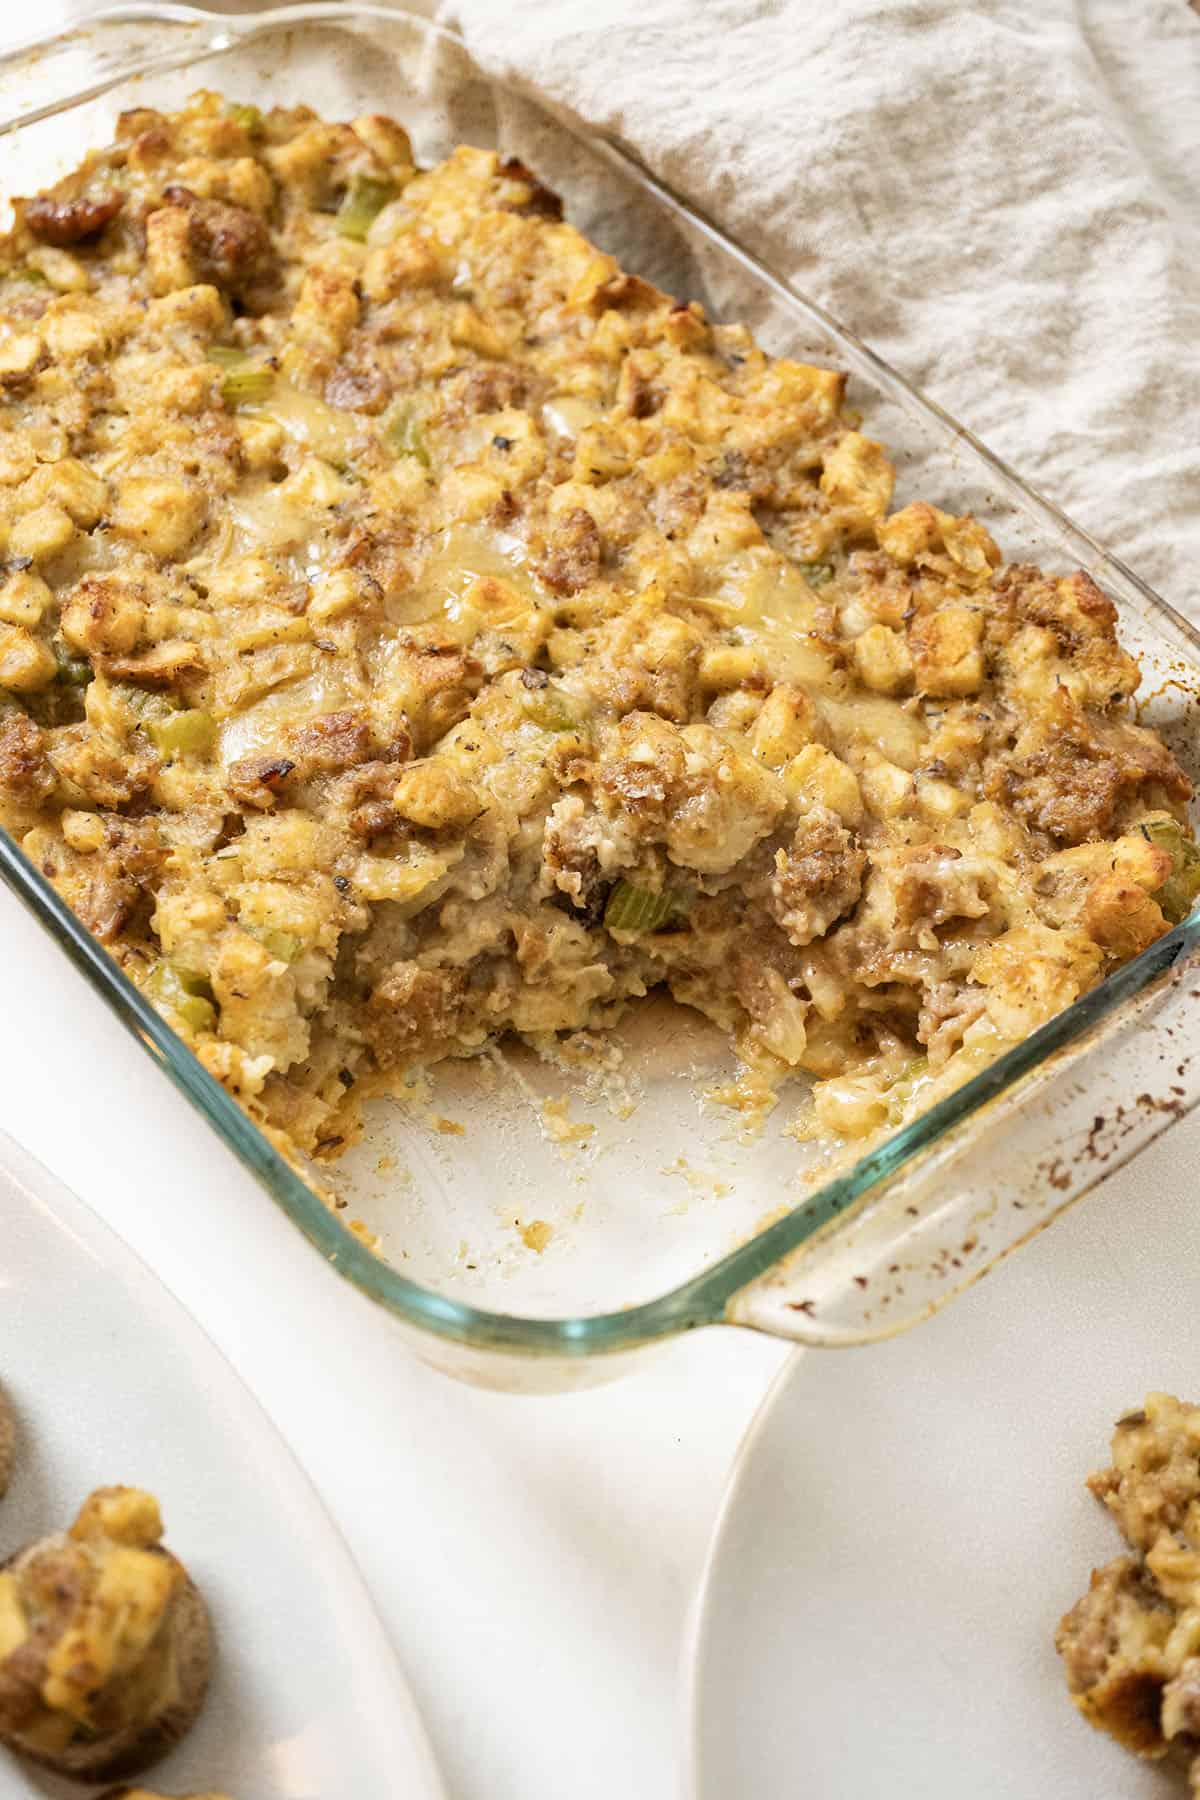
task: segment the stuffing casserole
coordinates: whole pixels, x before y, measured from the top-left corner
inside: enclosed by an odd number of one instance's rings
[[[1088,577],[1007,565],[982,525],[920,501],[892,511],[892,466],[846,407],[841,374],[763,355],[751,338],[627,274],[562,219],[559,203],[524,166],[468,147],[419,172],[402,129],[381,115],[329,125],[304,108],[264,112],[201,93],[180,114],[126,113],[115,141],[47,194],[18,203],[0,282],[0,818],[102,942],[282,1149],[310,1153],[344,1141],[357,1098],[406,1069],[516,1033],[535,1043],[608,1024],[657,984],[726,1030],[760,1089],[804,1073],[820,1129],[853,1137],[900,1121],[979,1070],[1184,916],[1200,886],[1197,854],[1183,823],[1190,785],[1165,745],[1130,716],[1139,671],[1116,640],[1113,608]]]

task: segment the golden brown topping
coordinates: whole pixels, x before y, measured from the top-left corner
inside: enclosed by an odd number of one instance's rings
[[[327,123],[308,110],[231,105],[203,92],[172,116],[141,108],[120,120],[118,143],[16,214],[0,302],[0,815],[41,868],[241,1102],[285,1142],[328,1149],[346,1083],[510,1031],[540,1033],[605,1025],[654,985],[707,1012],[771,1082],[797,1066],[816,1078],[817,1119],[848,1135],[872,1130],[940,1097],[1185,916],[1200,894],[1200,859],[1181,818],[1191,789],[1167,749],[1130,715],[1137,668],[1117,642],[1114,607],[1087,576],[1008,566],[980,523],[919,500],[894,512],[888,454],[846,409],[842,372],[764,355],[744,327],[717,325],[584,240],[527,166],[470,147],[417,171],[402,127],[381,115]],[[124,208],[100,218],[119,181]]]

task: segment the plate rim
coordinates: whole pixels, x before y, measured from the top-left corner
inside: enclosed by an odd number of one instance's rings
[[[386,1726],[395,1726],[406,1740],[405,1748],[423,1785],[411,1800],[447,1800],[447,1794],[429,1735],[406,1673],[343,1532],[325,1504],[300,1459],[244,1378],[186,1305],[111,1225],[5,1129],[0,1127],[0,1181],[9,1180],[29,1206],[69,1233],[100,1268],[116,1276],[150,1316],[156,1313],[181,1347],[194,1346],[206,1371],[206,1381],[217,1384],[217,1396],[254,1440],[266,1448],[287,1482],[291,1503],[301,1505],[329,1554],[321,1560],[325,1579],[358,1614],[354,1634],[362,1655],[369,1656],[379,1679],[392,1689],[392,1704],[382,1710]]]
[[[702,1656],[707,1636],[717,1569],[729,1529],[760,1440],[786,1388],[795,1377],[801,1364],[813,1356],[830,1353],[800,1344],[794,1345],[767,1387],[742,1436],[728,1472],[688,1614],[680,1652],[681,1782],[682,1800],[699,1800],[701,1675]]]

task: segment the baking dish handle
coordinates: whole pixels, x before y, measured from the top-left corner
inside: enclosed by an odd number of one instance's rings
[[[1161,940],[1171,965],[1121,1017],[1100,1023],[1084,1057],[1065,1066],[1060,1056],[992,1103],[968,1134],[956,1130],[898,1177],[883,1176],[853,1213],[836,1208],[799,1250],[774,1264],[728,1299],[726,1321],[814,1345],[858,1344],[892,1335],[925,1318],[1118,1169],[1200,1101],[1200,974],[1192,927]]]

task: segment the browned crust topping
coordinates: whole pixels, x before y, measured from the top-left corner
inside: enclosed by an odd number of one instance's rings
[[[657,985],[731,1034],[754,1092],[767,1096],[795,1074],[812,1082],[812,1130],[858,1138],[890,1128],[950,1091],[1155,940],[1195,899],[1200,861],[1183,822],[1191,786],[1165,745],[1131,715],[1138,668],[1118,641],[1114,606],[1087,576],[1008,564],[981,522],[918,500],[894,509],[892,464],[847,408],[843,373],[763,354],[748,333],[662,292],[586,241],[526,165],[467,147],[420,171],[401,126],[381,115],[330,123],[302,107],[261,112],[200,93],[175,115],[142,108],[54,191],[22,203],[0,254],[0,819],[219,1079],[281,1143],[299,1154],[346,1138],[346,1107],[390,1072],[513,1032],[536,1038],[604,1027]]]

